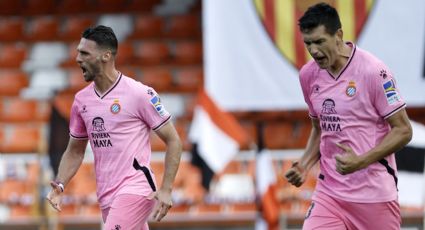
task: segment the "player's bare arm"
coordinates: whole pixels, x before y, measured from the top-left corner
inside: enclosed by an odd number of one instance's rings
[[[321,133],[319,120],[312,118],[312,128],[307,144],[305,152],[301,158],[298,162],[294,162],[291,168],[285,173],[285,177],[287,178],[288,182],[297,187],[301,186],[304,182],[307,174],[309,171],[316,163],[319,159],[320,153],[320,133]]]
[[[80,166],[83,160],[85,151],[87,144],[87,140],[81,140],[75,139],[71,137],[68,143],[67,149],[65,151],[63,155],[59,166],[58,175],[55,181],[51,182],[52,189],[49,193],[46,198],[54,209],[61,211],[60,205],[61,201],[61,195],[64,189],[71,179],[76,173]]]
[[[172,206],[172,201],[171,196],[172,186],[179,166],[182,149],[182,145],[179,137],[172,122],[169,122],[155,132],[166,144],[167,148],[165,158],[165,169],[162,183],[160,188],[154,197],[159,201],[153,212],[153,216],[156,221],[160,221],[167,213]]]
[[[387,120],[391,127],[391,131],[385,136],[382,142],[368,152],[362,155],[357,154],[349,147],[345,145],[337,143],[335,144],[345,151],[344,153],[336,155],[336,170],[343,175],[351,173],[361,169],[365,168],[371,164],[376,162],[382,159],[405,146],[412,138],[412,128],[405,109],[402,109],[387,119]]]

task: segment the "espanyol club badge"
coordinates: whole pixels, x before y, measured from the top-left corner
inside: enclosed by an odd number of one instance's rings
[[[120,103],[119,105],[119,100],[117,99],[115,99],[113,104],[111,105],[110,109],[111,113],[116,114],[118,114],[120,112],[121,108]]]
[[[353,97],[356,93],[356,88],[355,83],[354,81],[350,81],[349,84],[346,89],[346,95],[350,97]]]

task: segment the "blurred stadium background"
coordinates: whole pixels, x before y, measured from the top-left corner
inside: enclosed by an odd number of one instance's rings
[[[40,230],[67,229],[101,229],[100,212],[96,201],[92,154],[89,146],[82,167],[66,189],[61,213],[54,212],[43,200],[49,189],[48,183],[55,175],[59,160],[68,140],[68,122],[73,95],[86,84],[75,61],[76,49],[82,31],[88,26],[99,24],[111,26],[115,31],[120,42],[116,66],[121,72],[155,88],[159,92],[166,107],[174,116],[175,125],[184,143],[184,152],[173,192],[174,205],[167,217],[160,223],[151,222],[151,229],[253,229],[265,207],[256,186],[261,183],[256,175],[256,160],[259,149],[267,149],[272,161],[272,193],[280,229],[296,229],[300,227],[314,187],[317,170],[313,170],[306,183],[299,189],[289,186],[281,175],[301,153],[309,135],[310,123],[298,86],[293,87],[296,77],[282,81],[279,97],[267,95],[269,88],[262,88],[267,75],[258,74],[258,82],[249,77],[244,80],[245,72],[220,73],[216,70],[226,64],[250,69],[243,60],[270,60],[263,56],[252,56],[228,44],[252,38],[235,36],[248,34],[240,26],[249,26],[249,21],[240,20],[237,13],[249,9],[258,12],[258,22],[264,22],[265,29],[282,53],[279,57],[287,62],[286,71],[274,73],[282,78],[296,74],[296,70],[306,59],[279,42],[279,33],[291,33],[287,30],[279,32],[276,16],[291,12],[276,10],[280,7],[299,7],[291,17],[296,18],[302,8],[316,1],[276,0],[240,0],[236,1],[192,0],[0,0],[0,229],[36,229]],[[425,63],[424,59],[425,47],[425,5],[419,0],[404,2],[376,0],[335,0],[328,1],[344,10],[343,27],[354,30],[348,36],[383,59],[394,72],[410,106],[406,110],[415,123],[414,143],[402,150],[397,159],[400,167],[400,197],[404,229],[422,229],[424,213],[424,175],[425,135],[422,126],[425,122]],[[203,88],[219,106],[237,121],[249,143],[239,143],[238,151],[219,171],[202,168],[192,164],[192,154],[196,154],[189,132],[194,116],[194,110],[198,105],[198,92]],[[386,12],[385,17],[403,21],[396,12],[402,4],[414,13],[408,13],[413,32],[406,29],[374,38],[384,44],[397,61],[388,60],[390,52],[383,52],[360,33],[363,26],[371,31],[376,23],[367,24],[368,14]],[[165,145],[152,133],[152,168],[160,182]],[[221,36],[230,43],[222,43],[229,50],[217,58],[216,45]],[[226,22],[234,35],[226,37],[227,30],[220,31]],[[253,106],[245,103],[254,97],[259,98]],[[403,40],[395,36],[403,33],[409,39]],[[289,46],[298,47],[296,38]],[[210,62],[222,58],[226,63]],[[251,80],[251,88],[245,87]]]

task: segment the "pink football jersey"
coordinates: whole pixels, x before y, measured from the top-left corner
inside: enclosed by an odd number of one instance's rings
[[[94,154],[94,162],[96,178],[98,200],[102,209],[107,208],[114,197],[120,194],[132,194],[149,195],[156,187],[154,177],[149,169],[151,152],[150,143],[150,130],[157,130],[170,120],[171,116],[164,108],[157,93],[151,88],[121,74],[113,85],[105,94],[97,93],[93,82],[77,93],[72,106],[70,124],[70,137],[80,139],[88,139]]]
[[[319,120],[321,129],[320,154],[320,165],[321,173],[318,180],[316,191],[325,193],[329,195],[346,201],[367,203],[391,201],[397,199],[396,176],[396,166],[394,153],[390,155],[381,162],[374,163],[366,168],[347,175],[341,175],[336,170],[335,154],[344,153],[335,143],[340,143],[351,147],[357,155],[362,155],[380,143],[386,134],[390,131],[390,127],[386,119],[405,107],[404,103],[392,74],[384,63],[369,53],[358,48],[353,43],[346,43],[352,47],[352,53],[346,65],[335,78],[325,69],[320,69],[313,59],[300,70],[300,81],[305,100],[309,109],[310,116]],[[389,174],[392,168],[394,175]]]

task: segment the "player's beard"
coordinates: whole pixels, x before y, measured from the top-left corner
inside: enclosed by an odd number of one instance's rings
[[[86,67],[85,66],[83,73],[84,78],[86,82],[90,82],[94,80],[96,76],[96,75],[100,73],[100,68],[96,65],[90,65]]]

